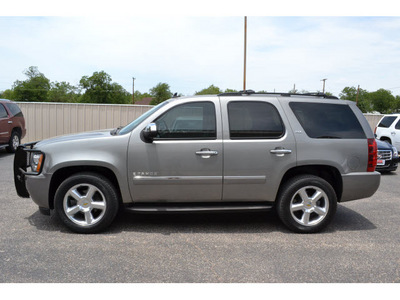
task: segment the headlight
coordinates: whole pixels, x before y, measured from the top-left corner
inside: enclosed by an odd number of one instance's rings
[[[40,173],[43,165],[44,155],[43,153],[37,152],[33,152],[31,153],[30,164],[32,172]]]
[[[398,156],[398,152],[396,147],[392,147],[393,151],[393,156]]]

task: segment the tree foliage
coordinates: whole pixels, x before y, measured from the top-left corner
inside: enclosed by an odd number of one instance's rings
[[[217,87],[212,84],[207,88],[203,89],[198,92],[195,93],[195,95],[213,95],[222,93],[222,90],[218,87]]]
[[[381,89],[377,90],[368,94],[368,97],[372,104],[375,111],[377,111],[383,114],[387,114],[392,112],[395,107],[395,98],[389,90]]]
[[[358,98],[357,105],[360,109],[363,113],[370,112],[373,110],[373,107],[368,94],[370,94],[365,90],[360,88]],[[344,100],[348,100],[356,102],[357,98],[357,88],[353,86],[354,87],[345,87],[339,95],[339,98]]]
[[[158,104],[172,97],[172,93],[170,90],[170,86],[166,83],[158,83],[156,86],[151,89],[150,88],[150,93],[151,97],[153,97],[151,104],[154,105]]]
[[[28,78],[24,81],[15,81],[13,88],[13,94],[14,100],[23,101],[30,101],[34,102],[47,101],[48,97],[48,93],[50,89],[50,80],[45,77],[43,73],[39,72],[38,67],[32,66],[27,69],[24,73]]]
[[[120,84],[113,82],[111,76],[104,71],[95,72],[90,76],[83,76],[80,81],[78,86],[74,86],[67,82],[51,82],[36,66],[32,66],[23,72],[27,78],[26,80],[16,80],[11,88],[0,92],[0,98],[18,101],[47,102],[72,102],[95,103],[128,104],[132,104],[132,94],[126,91]],[[371,92],[363,89],[359,89],[357,105],[363,113],[376,111],[385,114],[395,112],[400,112],[400,96],[393,96],[390,90],[381,89]],[[134,97],[135,103],[146,97],[153,98],[151,104],[155,105],[164,101],[172,97],[169,84],[160,82],[147,92],[143,93],[136,91]],[[212,83],[210,86],[195,93],[195,95],[212,95],[231,92],[237,92],[237,90],[228,88],[223,91]],[[339,95],[339,98],[352,101],[356,101],[357,97],[357,88],[353,86],[346,86]],[[300,93],[307,93],[307,91],[302,89]],[[333,94],[326,92],[327,96]],[[258,91],[261,93],[267,91]]]
[[[66,82],[53,82],[52,81],[50,90],[48,94],[48,100],[51,102],[65,102],[63,103],[72,102],[78,102],[79,100],[80,92],[78,88]]]
[[[87,103],[103,103],[122,104],[126,104],[130,102],[130,95],[122,86],[117,83],[113,83],[110,75],[103,71],[98,72],[94,72],[92,76],[83,76],[80,81],[80,87],[85,91],[81,97],[80,102]]]

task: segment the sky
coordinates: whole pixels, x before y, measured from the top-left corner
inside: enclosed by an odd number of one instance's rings
[[[161,6],[152,11],[153,0],[140,10],[133,6],[118,6],[120,0],[116,1],[112,9],[105,4],[98,11],[74,0],[64,3],[63,10],[49,6],[52,2],[38,0],[34,3],[47,3],[46,9],[35,7],[19,9],[17,4],[0,13],[0,91],[11,88],[15,80],[25,80],[24,71],[34,65],[52,82],[65,81],[77,86],[82,76],[90,76],[97,71],[104,71],[128,91],[132,93],[132,82],[135,77],[135,90],[145,93],[160,82],[169,84],[171,92],[191,95],[212,84],[222,89],[243,90],[244,49],[244,13],[249,13],[247,19],[247,48],[246,89],[287,92],[295,87],[298,91],[322,92],[323,84],[322,79],[326,79],[325,90],[338,96],[345,86],[357,86],[368,91],[374,91],[380,88],[388,89],[395,95],[400,95],[400,17],[389,15],[394,13],[389,7],[379,10],[372,4],[359,14],[358,6],[353,7],[342,16],[340,7],[330,11],[331,3],[344,3],[340,1],[329,2],[322,8],[314,10],[303,9],[297,14],[283,5],[272,13],[268,6],[259,7],[250,0],[251,9],[241,11],[239,6],[233,5],[235,9],[224,13],[206,8],[213,3],[207,0],[200,6],[184,7],[183,12],[176,12],[173,6],[184,2],[170,2],[173,8]],[[221,11],[226,6],[213,5]],[[307,1],[312,5],[320,2]]]

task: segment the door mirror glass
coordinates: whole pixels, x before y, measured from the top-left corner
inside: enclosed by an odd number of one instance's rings
[[[143,135],[144,139],[148,142],[153,142],[153,139],[156,137],[158,133],[157,129],[157,125],[154,123],[149,123],[143,130]]]

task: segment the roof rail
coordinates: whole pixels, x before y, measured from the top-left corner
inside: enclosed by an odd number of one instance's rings
[[[253,94],[256,95],[279,95],[284,97],[299,96],[309,96],[320,97],[328,99],[339,99],[335,96],[327,95],[328,94],[318,92],[314,93],[305,93],[301,94],[293,93],[284,93],[268,92],[258,93],[253,90],[246,90],[244,91],[234,92],[230,92],[218,94],[218,96],[240,96]]]
[[[218,94],[218,96],[235,96],[248,95],[257,93],[253,90],[241,90],[243,91],[235,92],[229,92]]]

